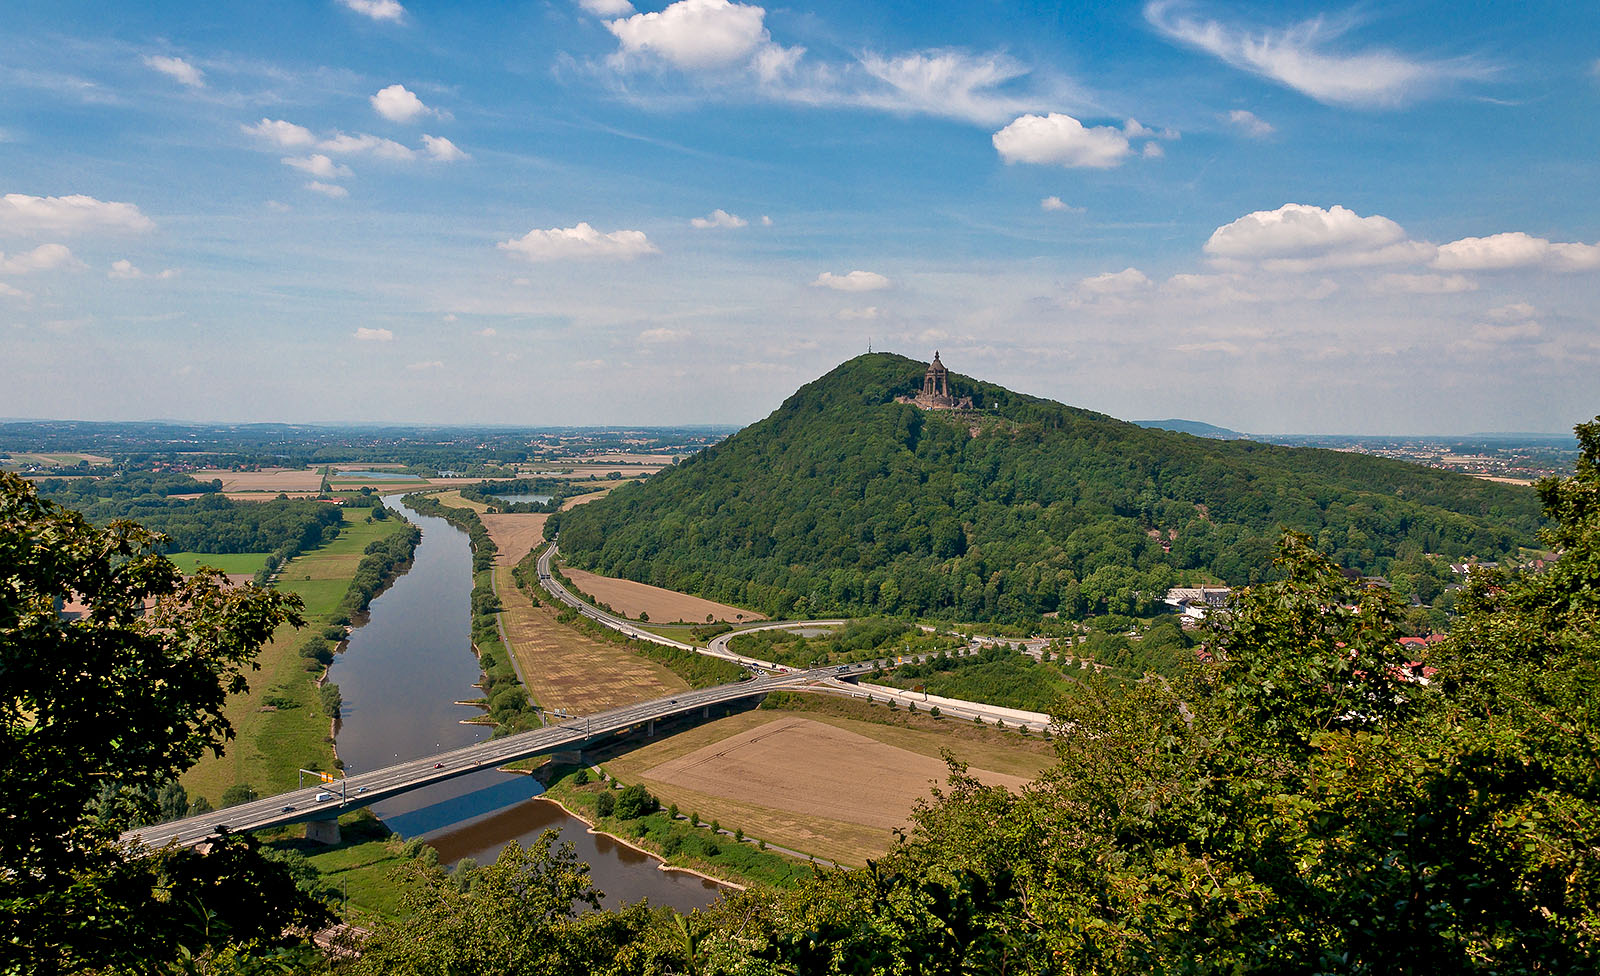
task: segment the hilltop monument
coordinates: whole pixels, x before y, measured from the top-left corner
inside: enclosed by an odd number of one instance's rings
[[[921,392],[911,397],[902,396],[895,398],[897,402],[913,405],[925,410],[973,410],[973,402],[971,396],[956,398],[950,395],[948,383],[948,370],[941,362],[938,350],[926,371]]]

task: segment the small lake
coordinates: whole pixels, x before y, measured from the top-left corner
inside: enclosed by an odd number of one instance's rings
[[[471,649],[469,607],[472,573],[467,535],[447,522],[405,509],[405,515],[423,530],[412,568],[372,603],[367,623],[353,631],[348,648],[334,659],[329,678],[339,685],[345,706],[336,746],[348,772],[359,772],[487,739],[490,727],[459,724],[483,714],[479,709],[452,703],[481,696],[474,684],[481,673]],[[548,800],[537,799],[542,787],[533,777],[485,770],[375,804],[372,809],[390,828],[407,837],[423,836],[447,864],[468,856],[486,864],[512,839],[528,844],[547,829],[555,829],[591,867],[591,876],[609,908],[642,899],[684,911],[708,905],[720,895],[722,887],[691,874],[659,870],[660,862],[603,836],[588,833],[587,825]],[[398,494],[383,498],[388,508],[402,509]]]
[[[504,494],[494,493],[493,497],[507,503],[520,503],[543,504],[548,503],[554,496],[535,494]]]

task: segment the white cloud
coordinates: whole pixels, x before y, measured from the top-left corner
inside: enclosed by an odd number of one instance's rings
[[[608,22],[607,27],[618,39],[624,54],[656,56],[680,68],[693,69],[728,67],[748,60],[760,47],[769,42],[769,36],[763,25],[765,10],[758,6],[732,3],[727,0],[679,0],[658,12],[642,13]]]
[[[860,308],[844,308],[839,310],[836,317],[845,321],[869,321],[879,319],[881,310],[875,306]]]
[[[107,276],[116,280],[136,280],[146,278],[165,280],[176,277],[178,273],[176,269],[166,269],[152,275],[148,275],[125,258],[113,262]]]
[[[29,294],[7,284],[0,282],[0,296],[26,299],[31,297]]]
[[[992,142],[1006,163],[1022,162],[1070,167],[1107,168],[1119,165],[1130,153],[1129,140],[1122,130],[1109,126],[1086,127],[1073,117],[1057,112],[1045,116],[1023,115],[993,135]]]
[[[497,330],[492,327],[485,327],[473,333],[476,335],[487,338],[497,336]]]
[[[335,163],[328,156],[321,154],[313,154],[306,157],[285,157],[280,161],[286,165],[301,170],[315,177],[326,179],[348,178],[354,174],[347,166]]]
[[[128,231],[147,231],[156,225],[132,203],[108,202],[84,195],[71,195],[59,197],[39,197],[11,192],[0,198],[0,234],[27,235],[82,232],[97,230]]]
[[[354,338],[360,341],[392,341],[395,337],[391,330],[383,328],[358,327],[353,334]]]
[[[1158,142],[1149,142],[1142,147],[1141,154],[1145,158],[1162,158],[1166,154],[1164,149]]]
[[[1070,205],[1061,200],[1059,196],[1051,195],[1040,199],[1040,207],[1042,211],[1051,212],[1084,213],[1084,208]]]
[[[1433,266],[1441,270],[1472,271],[1492,271],[1523,267],[1541,267],[1558,271],[1579,271],[1600,269],[1600,244],[1559,243],[1520,232],[1509,232],[1483,237],[1469,237],[1440,246]]]
[[[1480,342],[1498,344],[1538,338],[1544,334],[1544,329],[1541,323],[1528,319],[1503,322],[1499,324],[1481,323],[1474,326],[1471,331],[1471,337]]]
[[[587,12],[598,17],[620,17],[634,13],[635,9],[629,0],[579,0],[579,6]]]
[[[1321,16],[1284,28],[1248,29],[1188,14],[1185,0],[1153,0],[1144,9],[1146,20],[1167,37],[1210,54],[1235,67],[1276,81],[1328,104],[1363,107],[1387,107],[1404,103],[1452,81],[1485,77],[1490,73],[1485,67],[1466,60],[1428,61],[1381,49],[1347,53],[1331,51],[1328,47],[1357,25],[1350,18],[1332,22]]]
[[[620,230],[605,235],[586,222],[581,222],[572,228],[533,229],[520,238],[499,242],[496,247],[531,261],[591,258],[630,259],[660,253],[641,230]]]
[[[1520,321],[1530,319],[1537,315],[1537,309],[1532,304],[1525,302],[1516,302],[1490,309],[1487,314],[1492,318],[1498,321]]]
[[[9,274],[24,274],[61,268],[71,268],[82,267],[82,262],[78,261],[67,246],[57,243],[41,244],[31,251],[10,255],[0,252],[0,273]]]
[[[642,331],[638,336],[641,341],[652,343],[658,343],[680,341],[689,337],[692,334],[688,331],[659,327]]]
[[[891,281],[881,274],[862,270],[854,270],[844,275],[836,275],[830,272],[823,272],[812,282],[813,286],[848,292],[862,292],[880,290],[890,287]]]
[[[469,158],[468,154],[461,150],[448,138],[423,134],[422,139],[425,151],[431,159],[448,162],[461,160]]]
[[[1093,295],[1127,295],[1143,291],[1151,287],[1151,280],[1143,273],[1132,266],[1121,271],[1104,273],[1084,278],[1078,282],[1077,289],[1081,292]]]
[[[763,215],[760,219],[761,226],[766,227],[772,227],[774,223],[771,217],[767,215]]]
[[[748,221],[719,208],[703,219],[699,217],[691,219],[690,224],[697,229],[728,228],[741,228],[747,226]],[[769,219],[766,224],[770,225]]]
[[[445,365],[442,360],[433,360],[410,363],[405,368],[409,371],[421,371],[435,369],[442,369]]]
[[[317,147],[329,152],[342,154],[361,153],[369,153],[380,158],[407,162],[415,157],[416,151],[391,140],[364,133],[353,135],[337,132],[332,137],[322,140]]]
[[[1229,112],[1226,117],[1227,122],[1248,137],[1258,139],[1267,137],[1276,131],[1274,126],[1247,110],[1241,109],[1236,109]]]
[[[1373,283],[1376,291],[1388,293],[1431,294],[1448,294],[1468,292],[1477,290],[1477,283],[1461,275],[1412,274],[1390,273],[1382,276]]]
[[[435,113],[423,103],[416,94],[397,83],[384,88],[370,97],[369,101],[378,114],[391,121],[404,123],[412,121],[422,115]]]
[[[1433,246],[1408,240],[1400,225],[1381,215],[1363,217],[1339,205],[1326,210],[1312,205],[1287,204],[1277,210],[1252,212],[1216,230],[1204,246],[1204,252],[1220,265],[1236,267],[1254,262],[1269,270],[1298,272],[1426,261],[1434,252]]]
[[[345,187],[335,184],[330,184],[314,180],[306,183],[305,188],[314,192],[336,199],[341,199],[348,196],[348,191]]]
[[[867,54],[860,57],[860,64],[869,76],[888,86],[888,92],[864,92],[855,99],[858,103],[895,112],[911,111],[965,120],[980,124],[994,124],[1035,107],[1039,99],[1004,94],[1000,89],[1029,73],[1025,66],[999,53],[975,55],[955,50],[943,49],[889,57]]]
[[[396,0],[338,0],[339,3],[348,9],[377,21],[397,22],[404,19],[406,9]]]
[[[272,120],[264,118],[252,126],[240,126],[244,131],[265,139],[282,148],[298,148],[312,145],[317,141],[310,130],[302,126],[282,120]]]
[[[172,78],[185,86],[197,88],[205,86],[202,71],[180,58],[155,55],[149,55],[142,59],[145,65]]]

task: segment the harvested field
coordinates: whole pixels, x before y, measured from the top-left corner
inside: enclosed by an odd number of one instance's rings
[[[490,511],[490,506],[484,503],[466,499],[461,495],[459,490],[432,493],[433,497],[441,504],[448,507],[468,509],[480,515]]]
[[[866,722],[780,711],[754,710],[701,726],[637,749],[605,765],[624,781],[642,781],[665,801],[756,837],[855,866],[890,849],[894,828],[905,826],[916,799],[928,796],[931,785],[944,783],[949,771],[936,750],[945,745],[966,761],[993,754],[994,745],[973,750],[936,732],[886,731],[906,733],[897,743],[883,742],[885,729]],[[1005,774],[973,765],[969,771],[983,782],[1018,789],[1048,762],[1046,757],[1022,752],[1004,755],[1005,765],[1027,775]]]
[[[626,484],[635,483],[631,481],[619,481],[598,490],[566,498],[561,505],[561,510],[566,511],[582,504],[602,498],[616,488]]]
[[[315,489],[307,491],[227,491],[220,492],[226,497],[233,500],[246,501],[261,501],[274,499],[280,494],[284,494],[287,498],[298,499],[317,498],[321,492]]]
[[[667,668],[638,655],[624,646],[595,640],[557,621],[555,610],[548,606],[535,607],[511,577],[511,565],[502,564],[493,568],[495,588],[503,606],[501,621],[510,650],[516,657],[532,698],[547,709],[558,709],[581,715],[686,691],[690,686]]]
[[[639,620],[641,613],[647,613],[650,621],[658,623],[677,622],[703,622],[709,619],[733,622],[765,619],[760,613],[633,581],[605,577],[577,569],[562,567],[562,571],[583,593],[610,606],[616,613]]]
[[[304,468],[298,469],[268,468],[257,471],[234,471],[218,469],[210,469],[193,472],[192,477],[199,481],[206,482],[220,479],[224,493],[239,492],[319,492],[323,478],[318,469]]]
[[[498,550],[495,560],[496,565],[515,565],[543,540],[543,528],[549,516],[544,513],[525,514],[482,514],[480,518]]]

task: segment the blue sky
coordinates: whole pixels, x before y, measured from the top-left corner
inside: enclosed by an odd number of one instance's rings
[[[1254,432],[1444,433],[1563,429],[1600,411],[1600,9],[1591,4],[1309,3],[819,3],[795,8],[730,2],[291,0],[270,4],[96,3],[0,4],[0,332],[5,364],[0,417],[552,424],[750,422],[795,388],[872,344],[1022,389],[1126,418],[1191,417]]]

